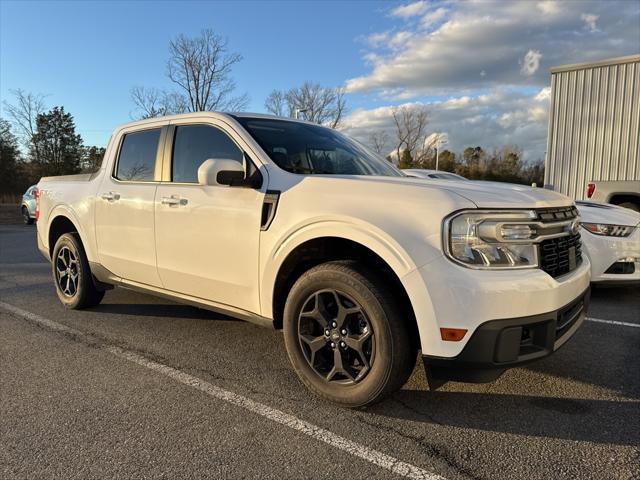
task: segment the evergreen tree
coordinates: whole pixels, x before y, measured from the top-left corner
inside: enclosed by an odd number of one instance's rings
[[[105,147],[100,147],[93,146],[84,148],[82,163],[82,169],[83,173],[92,173],[98,170],[102,163],[105,152]]]
[[[81,136],[75,133],[75,125],[73,117],[68,113],[64,111],[64,107],[55,107],[48,112],[38,115],[36,122],[36,132],[33,138],[33,145],[30,153],[33,160],[40,164],[42,176],[74,174],[80,171],[81,161],[83,152]],[[36,161],[36,150],[39,154]]]
[[[17,138],[13,133],[11,129],[11,124],[7,121],[0,118],[0,194],[16,193],[20,186],[18,180],[18,169],[20,157]]]

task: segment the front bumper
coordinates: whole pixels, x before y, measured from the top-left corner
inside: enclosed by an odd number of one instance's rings
[[[454,358],[460,354],[473,333],[481,324],[499,319],[521,318],[559,310],[578,297],[589,287],[591,266],[587,257],[583,257],[582,263],[573,271],[555,279],[540,269],[491,271],[471,269],[456,265],[442,256],[405,276],[401,279],[411,302],[418,325],[422,354],[438,357]],[[469,333],[460,341],[442,341],[440,328],[466,329]]]
[[[423,359],[430,385],[434,385],[449,380],[479,383],[492,381],[499,377],[506,369],[517,366],[549,356],[571,338],[584,321],[590,298],[590,290],[588,287],[584,292],[570,303],[559,309],[542,314],[516,318],[489,321],[482,324],[476,329],[460,354],[452,358],[447,358],[424,355]]]

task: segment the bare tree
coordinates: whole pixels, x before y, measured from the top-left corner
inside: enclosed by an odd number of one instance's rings
[[[169,92],[155,88],[150,88],[139,86],[135,86],[130,91],[131,99],[137,108],[137,114],[132,116],[142,119],[174,114],[184,113],[189,111],[189,107],[184,96],[176,92]]]
[[[201,32],[200,36],[193,38],[180,35],[171,41],[169,45],[169,59],[167,63],[167,71],[169,79],[177,85],[185,96],[190,111],[221,110],[235,110],[244,108],[248,102],[247,94],[235,97],[231,96],[236,86],[231,76],[232,67],[242,59],[241,54],[228,52],[226,39],[216,34],[210,28]]]
[[[286,92],[280,90],[274,89],[265,100],[265,107],[267,111],[275,115],[280,116],[286,116],[290,115],[289,108],[287,102],[286,96]]]
[[[36,161],[39,161],[39,147],[33,143],[34,136],[37,132],[37,117],[45,111],[44,95],[27,92],[21,89],[9,90],[15,96],[15,105],[4,101],[4,106],[12,122],[18,131],[18,135],[25,148],[32,151]]]
[[[385,152],[389,140],[389,136],[387,132],[383,130],[371,132],[369,136],[369,143],[372,147],[375,152],[384,155],[389,152]]]
[[[346,111],[346,103],[343,88],[335,88],[323,87],[317,83],[305,82],[302,86],[292,88],[286,91],[273,90],[265,102],[265,108],[274,115],[294,117],[298,111],[308,121],[329,126],[336,129],[340,124]]]
[[[401,156],[404,151],[408,151],[412,158],[417,159],[423,156],[426,136],[425,130],[428,123],[428,114],[425,106],[417,105],[405,105],[393,108],[392,113],[393,118],[396,129],[396,152],[398,160],[402,158]]]

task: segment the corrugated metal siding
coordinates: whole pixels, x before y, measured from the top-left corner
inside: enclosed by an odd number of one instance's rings
[[[640,180],[640,56],[622,58],[620,63],[580,67],[573,66],[567,70],[553,69],[551,81],[551,100],[545,174],[545,186],[577,199],[584,199],[586,184],[592,180]]]

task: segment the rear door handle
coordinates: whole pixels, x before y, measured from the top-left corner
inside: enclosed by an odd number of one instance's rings
[[[181,198],[177,195],[173,195],[169,197],[162,197],[160,202],[164,205],[175,206],[184,206],[188,204],[188,200],[185,198]]]
[[[101,194],[101,198],[110,202],[116,201],[120,199],[120,194],[119,194],[115,192],[111,191],[109,192]]]

